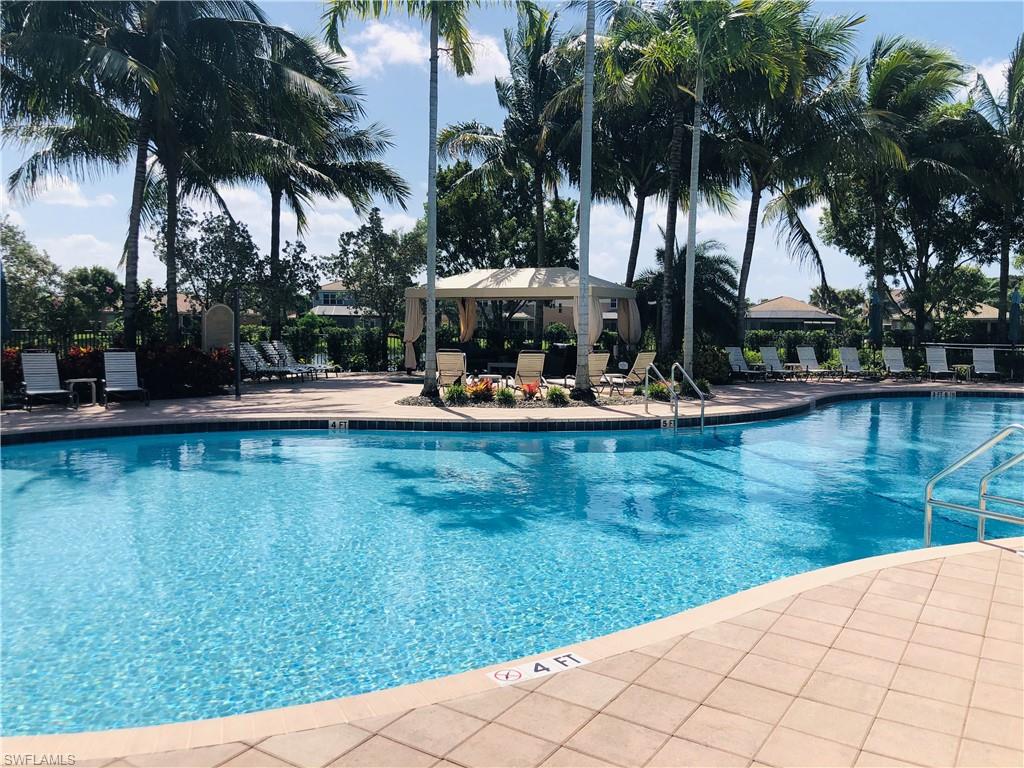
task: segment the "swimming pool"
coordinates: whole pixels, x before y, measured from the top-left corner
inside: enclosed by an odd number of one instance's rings
[[[928,476],[1010,421],[1024,421],[1024,400],[907,398],[845,403],[792,419],[681,433],[629,432],[521,434],[351,433],[211,433],[51,443],[7,448],[2,455],[2,576],[3,726],[5,734],[69,732],[211,717],[327,699],[434,677],[525,655],[655,619],[773,579],[846,560],[922,546],[922,488]],[[974,539],[974,520],[939,515],[933,532],[937,545]],[[955,483],[964,490],[976,486],[981,464]],[[990,523],[990,535],[1016,535],[1020,529]],[[1007,448],[982,462],[988,467],[1010,454]],[[1020,476],[999,480],[1006,491]]]

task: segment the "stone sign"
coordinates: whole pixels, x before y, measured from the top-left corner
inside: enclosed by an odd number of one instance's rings
[[[224,304],[213,304],[203,317],[203,348],[207,351],[214,348],[226,348],[233,343],[234,323],[234,315],[232,310]]]

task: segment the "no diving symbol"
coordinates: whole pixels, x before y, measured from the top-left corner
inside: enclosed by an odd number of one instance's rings
[[[500,670],[494,673],[495,679],[501,682],[506,683],[514,682],[518,680],[522,677],[522,673],[515,669],[507,669],[505,670]]]

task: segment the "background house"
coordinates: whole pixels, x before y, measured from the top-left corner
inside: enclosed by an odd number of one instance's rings
[[[311,313],[331,320],[340,327],[353,327],[357,325],[372,326],[379,326],[381,321],[366,308],[357,306],[355,300],[354,295],[341,281],[333,281],[321,285],[313,297],[313,305],[310,310]]]
[[[746,330],[834,330],[843,318],[825,311],[809,303],[787,296],[781,296],[761,302],[747,309],[744,326]]]

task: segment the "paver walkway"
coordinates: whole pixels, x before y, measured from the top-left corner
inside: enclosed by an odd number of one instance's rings
[[[391,715],[274,736],[255,743],[235,742],[185,751],[94,761],[78,765],[155,766],[463,766],[470,768],[489,766],[1024,766],[1022,607],[1024,557],[994,545],[977,553],[919,561],[841,579],[692,632],[541,679]]]

